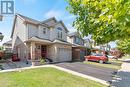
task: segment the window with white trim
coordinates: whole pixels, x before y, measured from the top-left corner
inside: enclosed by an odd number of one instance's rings
[[[43,34],[46,34],[46,28],[43,28]]]
[[[57,35],[59,36],[56,36],[60,39],[62,39],[62,28],[58,27],[57,29],[58,31]]]

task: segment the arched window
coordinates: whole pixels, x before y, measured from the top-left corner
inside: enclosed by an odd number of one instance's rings
[[[57,37],[60,39],[62,39],[62,28],[58,27],[57,30],[58,30]]]

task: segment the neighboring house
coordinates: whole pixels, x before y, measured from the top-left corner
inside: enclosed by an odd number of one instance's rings
[[[90,39],[86,38],[88,39],[84,39],[84,46],[85,46],[90,49],[92,44],[91,45]]]
[[[77,32],[73,32],[73,33],[68,34],[67,40],[69,40],[67,41],[73,44],[72,47],[72,60],[75,61],[83,61],[84,60],[84,56],[85,56],[87,51],[87,47],[85,46],[84,45],[84,41]]]
[[[12,40],[8,41],[4,43],[3,44],[3,50],[7,53],[12,53]]]
[[[26,60],[29,59],[34,60],[38,60],[41,58],[49,58],[53,60],[53,62],[71,61],[72,60],[71,56],[72,52],[71,53],[72,47],[72,45],[71,44],[67,42],[67,35],[68,31],[66,27],[62,21],[57,21],[54,17],[46,20],[44,21],[38,21],[24,16],[16,13],[13,25],[12,33],[11,35],[12,41],[12,45],[13,53],[18,55],[16,56],[22,60]]]

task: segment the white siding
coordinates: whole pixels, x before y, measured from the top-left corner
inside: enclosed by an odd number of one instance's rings
[[[26,26],[21,18],[17,17],[16,20],[16,22],[14,28],[14,32],[12,38],[12,48],[13,48],[15,44],[15,46],[19,44],[17,43],[16,40],[18,36],[19,40],[23,42],[26,41],[27,37],[26,39],[27,32],[26,31]]]
[[[28,38],[30,38],[34,36],[38,36],[38,27],[36,26],[31,24],[27,24],[28,28]]]
[[[59,23],[54,27],[55,31],[56,32],[52,32],[56,34],[52,34],[55,35],[55,38],[58,38],[58,34],[57,36],[58,30],[57,29],[58,27],[62,28],[62,40],[67,41],[67,33],[65,29],[62,25],[63,24]]]
[[[50,39],[50,29],[47,28],[42,26],[39,26],[38,32],[38,36],[41,38],[46,39]],[[46,33],[43,33],[43,29],[45,28],[46,29]]]
[[[57,38],[57,34],[56,29],[52,28],[51,27],[50,34],[50,40],[55,40],[53,39]]]
[[[67,41],[73,44],[74,42],[74,37],[71,37],[67,36]]]

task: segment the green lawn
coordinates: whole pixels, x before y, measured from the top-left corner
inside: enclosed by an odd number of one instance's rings
[[[123,60],[128,59],[130,59],[130,56],[123,56],[122,58]]]
[[[0,73],[0,87],[107,87],[99,83],[89,80],[76,76],[70,74],[56,69],[54,68],[36,68],[38,69],[25,70],[21,72],[14,72],[4,73]]]
[[[109,62],[106,64],[101,64],[97,62],[87,61],[86,61],[83,63],[90,64],[102,67],[116,69],[120,69],[121,67],[122,61],[120,60],[115,60],[109,59]]]

